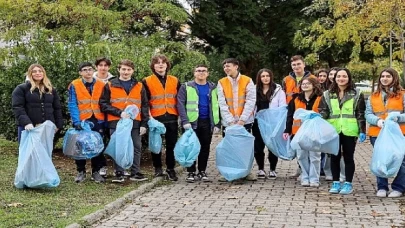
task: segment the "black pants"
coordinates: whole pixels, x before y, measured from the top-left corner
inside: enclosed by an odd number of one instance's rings
[[[252,129],[253,136],[255,137],[254,146],[254,154],[257,165],[259,170],[264,170],[264,166],[265,152],[264,154],[265,145],[259,129],[257,121],[255,119]],[[268,158],[270,165],[270,171],[275,171],[278,161],[278,157],[275,155],[269,150],[268,151],[269,153]]]
[[[166,129],[165,137],[166,149],[166,165],[167,169],[174,169],[175,166],[174,149],[176,143],[178,138],[178,123],[176,122],[172,122],[168,123],[163,123]],[[152,157],[153,165],[156,168],[162,168],[161,153],[157,154],[152,153]]]
[[[212,133],[210,119],[198,119],[197,125],[197,129],[194,130],[198,138],[201,145],[200,154],[199,152],[198,159],[198,168],[199,172],[204,171],[206,170],[209,156],[211,140],[212,140]],[[188,173],[189,172],[195,172],[196,170],[196,162],[194,162],[194,163],[191,167],[187,168]]]
[[[352,182],[355,170],[354,155],[357,138],[358,137],[348,136],[345,135],[341,133],[339,135],[339,151],[337,156],[333,155],[331,157],[331,169],[332,171],[333,181],[339,181],[340,173],[340,160],[342,156],[342,151],[345,164],[345,168],[346,180],[348,182]]]
[[[101,153],[97,156],[92,158],[91,161],[92,173],[97,172],[99,171],[102,166],[103,159],[105,159],[104,155],[105,154]],[[87,120],[91,122],[95,125],[94,126],[92,129],[92,130],[100,133],[103,138],[104,134],[104,130],[105,131],[103,123],[98,123],[97,119],[93,118]],[[86,167],[86,160],[75,160],[76,165],[77,167],[77,171],[80,172],[85,172],[86,170],[85,165]]]

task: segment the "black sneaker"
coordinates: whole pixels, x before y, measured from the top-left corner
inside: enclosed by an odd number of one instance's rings
[[[167,169],[166,171],[167,175],[167,179],[173,181],[177,181],[178,179],[178,178],[174,169]]]
[[[122,183],[126,180],[125,179],[124,175],[120,172],[116,172],[116,174],[114,178],[113,176],[112,182],[115,183]]]
[[[79,172],[75,178],[75,181],[76,183],[80,183],[84,181],[86,177],[86,173],[83,171],[81,172]]]
[[[196,176],[194,172],[189,172],[187,176],[186,181],[190,183],[194,183],[195,179],[195,175]]]
[[[143,174],[139,172],[133,175],[131,175],[129,179],[132,181],[145,181],[149,179]]]
[[[200,171],[197,175],[199,180],[203,181],[204,182],[209,182],[209,177],[208,179],[207,175],[205,171]]]
[[[94,172],[91,177],[92,181],[93,180],[97,183],[103,183],[105,182],[105,178],[102,176],[101,176],[99,172]]]
[[[164,176],[162,168],[155,168],[155,177],[159,177]]]

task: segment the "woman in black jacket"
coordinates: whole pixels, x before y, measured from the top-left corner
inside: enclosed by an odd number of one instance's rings
[[[30,130],[48,120],[52,121],[56,125],[57,129],[61,129],[63,125],[62,110],[58,93],[52,86],[50,81],[46,75],[45,69],[40,64],[32,64],[28,69],[26,82],[17,86],[12,93],[12,104],[13,110],[17,123],[19,136],[18,140],[20,140],[20,134],[22,130]]]

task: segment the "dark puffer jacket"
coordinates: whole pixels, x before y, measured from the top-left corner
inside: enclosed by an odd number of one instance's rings
[[[37,125],[42,123],[48,120],[52,121],[58,129],[62,129],[63,125],[62,108],[60,102],[60,97],[55,89],[52,90],[52,93],[44,93],[41,98],[38,88],[31,92],[30,90],[31,86],[30,82],[26,82],[17,86],[14,90],[12,94],[12,105],[14,114],[17,121],[17,125],[23,127],[29,124]]]

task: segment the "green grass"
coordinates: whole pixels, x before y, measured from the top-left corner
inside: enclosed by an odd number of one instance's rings
[[[74,161],[65,157],[61,154],[54,155],[53,159],[61,180],[61,184],[57,188],[44,190],[28,189],[21,190],[14,187],[14,177],[17,166],[18,155],[17,157],[18,146],[17,143],[7,141],[0,138],[0,152],[1,156],[0,163],[0,227],[63,227],[74,222],[78,222],[80,218],[97,210],[103,208],[103,206],[113,201],[126,193],[135,189],[140,185],[128,181],[123,184],[113,184],[109,181],[104,184],[97,184],[91,181],[88,174],[85,183],[77,184],[73,181],[76,174]],[[90,164],[89,160],[86,166],[89,170]]]

